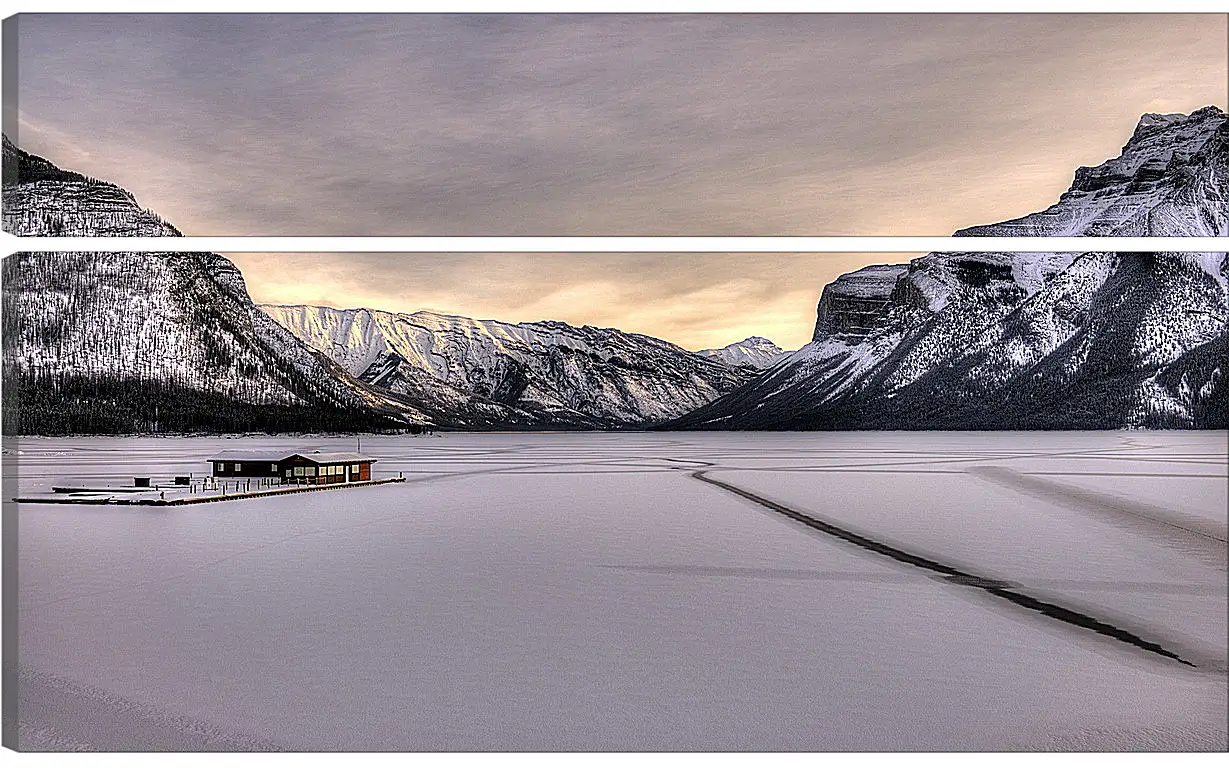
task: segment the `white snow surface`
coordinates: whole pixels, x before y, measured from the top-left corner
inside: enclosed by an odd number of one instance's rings
[[[405,472],[406,484],[166,509],[18,504],[19,738],[26,749],[567,750],[1226,750],[1226,432],[1066,433],[751,433],[363,436],[362,450],[378,458],[376,476]],[[352,451],[355,438],[298,436],[291,438],[20,439],[6,458],[5,494],[42,492],[69,472],[94,481],[208,471],[202,459],[222,448],[311,447]],[[781,504],[1103,620],[1171,650],[1196,665],[1187,666],[833,538],[691,476],[701,470]]]

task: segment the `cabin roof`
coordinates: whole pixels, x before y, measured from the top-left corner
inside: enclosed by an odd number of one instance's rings
[[[290,454],[284,458],[298,456],[320,464],[343,463],[352,463],[375,462],[375,459],[356,452],[324,452],[315,451],[311,452],[298,452]]]
[[[218,452],[206,460],[212,462],[223,461],[242,462],[246,461],[255,462],[280,462],[298,456],[318,464],[341,463],[360,463],[375,462],[375,459],[356,452],[326,452],[306,450],[299,451],[253,450],[228,450]]]
[[[288,454],[282,451],[229,450],[223,450],[209,457],[208,461],[231,461],[276,462],[286,458]]]

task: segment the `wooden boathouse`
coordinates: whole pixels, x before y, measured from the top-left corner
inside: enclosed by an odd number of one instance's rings
[[[209,458],[213,478],[266,478],[281,484],[323,484],[367,481],[371,480],[371,466],[377,460],[356,452],[332,452],[310,451],[293,452],[277,451],[224,450]]]

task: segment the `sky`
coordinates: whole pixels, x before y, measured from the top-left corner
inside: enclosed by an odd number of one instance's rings
[[[116,182],[189,235],[940,235],[1045,209],[1067,188],[1078,165],[1095,165],[1117,154],[1144,112],[1187,112],[1211,104],[1228,107],[1225,15],[835,15],[186,15],[23,14],[19,19],[18,144],[67,168]],[[809,340],[818,295],[832,278],[868,263],[908,259],[874,254],[687,255],[248,254],[235,256],[257,301],[412,311],[422,308],[507,321],[554,319],[640,331],[697,349],[760,334],[790,348]]]
[[[653,335],[694,350],[724,346],[753,335],[766,337],[789,350],[810,342],[819,297],[825,284],[868,263],[902,263],[921,254],[819,253],[615,253],[502,253],[308,254],[228,253],[228,257],[242,270],[251,296],[260,303],[324,305],[340,308],[368,307],[406,313],[426,309],[480,319],[525,322],[549,319]]]
[[[1211,103],[1227,108],[1225,15],[702,14],[698,15],[148,15],[23,14],[19,19],[18,144],[65,167],[117,182],[190,235],[947,235],[960,227],[996,222],[1047,207],[1068,185],[1076,168],[1115,156],[1143,112],[1188,112]]]

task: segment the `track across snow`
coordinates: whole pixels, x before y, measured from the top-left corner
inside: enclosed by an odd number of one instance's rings
[[[867,550],[919,568],[940,574],[951,582],[983,590],[990,594],[1057,620],[1088,629],[1189,666],[1196,666],[1156,643],[1145,640],[1126,630],[1105,623],[1085,614],[1013,590],[1010,584],[995,579],[974,575],[944,564],[891,546],[800,512],[734,485],[707,477],[704,471],[695,471],[690,475],[703,482],[716,486],[820,531]]]

